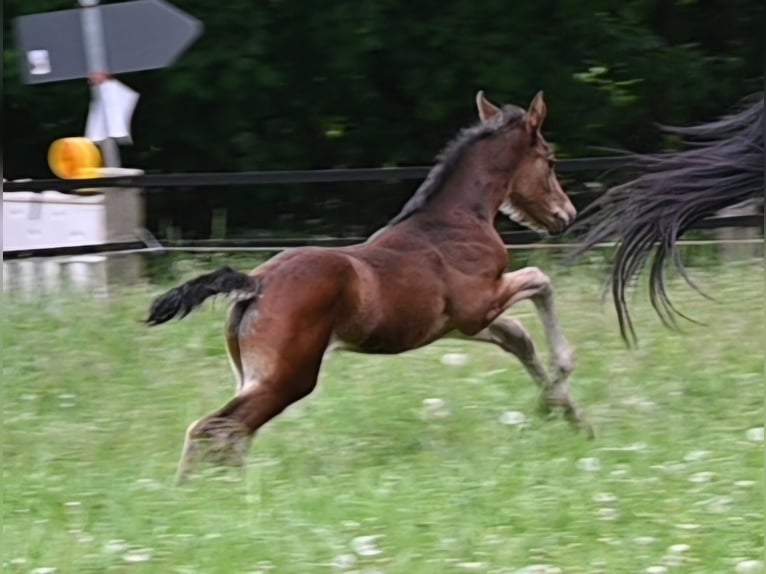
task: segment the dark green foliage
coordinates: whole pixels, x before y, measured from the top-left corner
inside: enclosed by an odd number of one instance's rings
[[[599,154],[604,147],[651,151],[666,145],[653,122],[684,125],[717,117],[746,94],[763,89],[764,3],[754,0],[622,0],[576,0],[508,2],[368,0],[315,2],[175,0],[175,4],[205,22],[204,36],[170,69],[125,75],[119,78],[142,94],[133,121],[134,146],[121,147],[124,164],[160,172],[322,168],[427,164],[459,128],[475,120],[474,94],[483,88],[491,99],[526,106],[538,89],[544,89],[551,110],[546,132],[563,157]],[[82,134],[89,96],[85,80],[28,87],[20,84],[12,37],[12,21],[17,15],[72,7],[72,3],[55,0],[6,0],[4,7],[4,177],[49,177],[45,150],[55,138]],[[237,196],[272,201],[289,190],[257,189],[239,192]],[[291,197],[309,197],[313,190],[290,189]],[[382,221],[394,214],[389,208]]]

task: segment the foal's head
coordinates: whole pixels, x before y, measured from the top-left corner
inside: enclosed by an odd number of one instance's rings
[[[515,168],[512,172],[499,210],[514,221],[541,233],[559,233],[572,223],[576,215],[576,210],[561,186],[555,173],[555,158],[553,148],[544,138],[540,130],[547,114],[542,92],[538,92],[528,109],[514,125],[511,142],[506,153],[513,156]],[[478,91],[476,100],[481,122],[487,126],[500,125],[504,122],[503,110],[486,99],[482,91]]]

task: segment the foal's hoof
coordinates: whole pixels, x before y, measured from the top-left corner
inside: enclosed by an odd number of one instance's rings
[[[555,415],[555,410],[561,409],[566,420],[578,431],[583,431],[588,439],[592,440],[596,438],[595,428],[581,413],[568,398],[552,394],[541,397],[538,403],[537,410],[540,416],[547,419],[552,419]]]
[[[589,421],[585,420],[581,420],[575,424],[578,430],[582,430],[585,434],[588,440],[595,440],[597,437],[596,433],[595,428]]]
[[[564,416],[575,429],[575,430],[584,432],[588,440],[594,440],[596,437],[595,429],[586,417],[577,408],[572,405],[564,406]]]

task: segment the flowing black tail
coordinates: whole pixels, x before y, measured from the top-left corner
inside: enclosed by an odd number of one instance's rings
[[[248,299],[259,296],[261,286],[258,278],[234,270],[227,266],[208,274],[200,276],[170,290],[153,301],[148,317],[144,322],[150,326],[159,325],[175,318],[182,319],[209,298],[221,294],[240,299]]]
[[[698,221],[715,214],[720,210],[752,200],[762,205],[764,193],[764,97],[761,93],[752,98],[752,103],[737,113],[706,124],[688,127],[665,127],[664,131],[684,138],[686,146],[679,151],[653,156],[635,156],[636,162],[631,167],[641,169],[636,178],[610,189],[580,212],[578,220],[567,232],[571,235],[578,235],[581,242],[569,255],[568,262],[573,263],[601,243],[616,240],[618,244],[610,272],[612,293],[622,336],[625,341],[634,345],[636,339],[625,294],[647,265],[650,269],[649,282],[650,300],[662,321],[669,327],[676,327],[675,315],[688,318],[672,304],[665,288],[667,263],[673,263],[685,280],[698,289],[686,272],[678,248],[678,242]]]

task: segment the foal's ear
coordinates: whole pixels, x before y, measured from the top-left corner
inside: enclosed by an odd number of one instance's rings
[[[547,111],[547,107],[544,100],[543,91],[539,91],[534,98],[530,105],[525,118],[525,123],[528,128],[530,133],[535,134],[540,130],[545,119]]]
[[[476,102],[480,118],[483,123],[489,123],[499,114],[501,114],[501,109],[486,99],[482,90],[479,90],[476,96]]]

